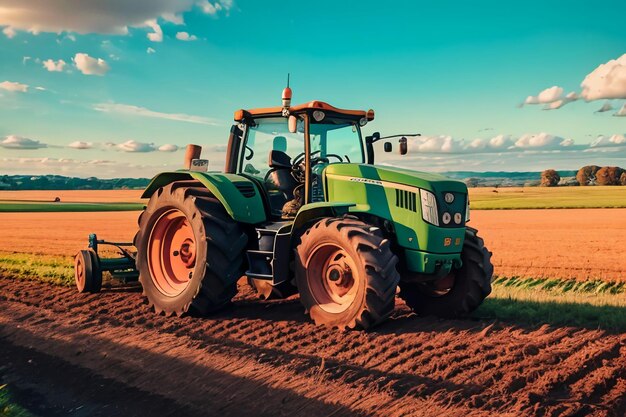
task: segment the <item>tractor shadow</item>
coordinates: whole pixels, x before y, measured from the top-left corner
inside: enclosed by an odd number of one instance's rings
[[[526,327],[537,328],[547,325],[554,327],[570,327],[593,330],[602,330],[612,333],[626,332],[626,307],[607,305],[594,305],[587,303],[573,303],[543,302],[494,298],[487,298],[481,306],[469,316],[456,319],[447,319],[431,316],[420,316],[411,311],[400,298],[396,298],[396,309],[388,320],[373,328],[371,332],[383,334],[392,334],[418,332],[435,328],[443,331],[452,330],[468,330],[478,327],[482,328],[493,323]],[[210,317],[221,318],[253,319],[275,321],[286,321],[304,324],[312,323],[296,295],[287,299],[267,301],[247,298],[236,300],[231,306]]]
[[[396,298],[396,308],[389,319],[370,331],[383,334],[394,333],[418,332],[435,325],[441,329],[468,329],[478,326],[483,326],[498,322],[503,324],[536,327],[547,325],[558,327],[566,326],[594,330],[599,329],[614,333],[626,332],[626,307],[611,305],[595,305],[587,303],[580,303],[545,301],[533,301],[488,297],[478,309],[467,317],[456,319],[445,319],[429,316],[419,316],[411,311],[400,298]],[[262,320],[303,324],[312,323],[296,295],[280,300],[261,300],[248,285],[240,285],[238,293],[232,304],[205,318],[214,319],[229,319]],[[105,282],[102,293],[141,293],[141,286],[138,282],[126,283]],[[190,316],[200,319],[205,317],[190,313]]]
[[[108,280],[103,282],[101,292],[106,293],[142,293],[142,288],[140,282],[133,282],[125,283],[113,280]]]

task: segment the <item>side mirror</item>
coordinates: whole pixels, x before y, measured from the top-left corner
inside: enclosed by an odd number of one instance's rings
[[[401,137],[399,140],[399,149],[400,155],[406,155],[408,152],[408,142],[406,137]]]
[[[384,145],[384,152],[388,153],[391,152],[392,152],[392,143],[390,142],[385,142]]]
[[[375,142],[379,140],[380,138],[380,132],[374,132],[372,135],[372,142]]]
[[[292,115],[290,115],[288,119],[288,128],[290,133],[296,133],[297,131],[297,120],[296,116]]]

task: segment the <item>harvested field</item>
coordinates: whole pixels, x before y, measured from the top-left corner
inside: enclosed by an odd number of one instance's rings
[[[492,252],[496,274],[502,276],[543,277],[567,279],[574,278],[579,280],[596,279],[626,281],[626,258],[620,248],[626,233],[626,209],[569,209],[559,210],[472,211],[470,225],[477,228]]]
[[[626,258],[615,245],[626,237],[626,209],[569,209],[554,210],[473,211],[470,225],[477,228],[492,252],[496,274],[501,276],[542,277],[566,279],[573,278],[580,280],[596,279],[626,281]],[[88,233],[96,232],[100,238],[110,240],[131,241],[137,229],[138,212],[87,213],[0,213],[0,252],[33,253],[60,256],[71,256],[86,245]]]
[[[99,237],[114,241],[132,241],[137,229],[137,218],[140,212],[65,212],[63,213],[0,213],[0,252],[11,252],[30,253],[61,256],[73,256],[77,251],[86,247],[87,243],[87,238],[90,233],[97,233]]]
[[[56,197],[60,198],[62,202],[80,202],[103,203],[130,202],[138,203],[145,201],[140,198],[144,190],[29,190],[27,191],[0,191],[0,200],[23,201],[34,201],[49,202],[54,201]]]
[[[236,308],[205,319],[154,317],[135,288],[109,290],[97,295],[77,295],[72,289],[39,283],[1,279],[0,284],[0,337],[3,348],[0,385],[9,381],[13,397],[40,414],[61,415],[80,408],[85,415],[137,415],[152,411],[162,415],[195,415],[238,416],[244,410],[251,415],[266,416],[284,415],[477,416],[499,414],[521,416],[623,416],[626,411],[626,335],[572,327],[558,328],[549,325],[526,327],[517,324],[482,321],[447,321],[415,317],[401,304],[390,321],[373,332],[341,332],[313,326],[306,318],[298,301],[268,302],[249,301],[253,297],[245,286],[236,300]]]

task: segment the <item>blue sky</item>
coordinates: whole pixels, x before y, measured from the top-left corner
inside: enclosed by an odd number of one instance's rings
[[[364,128],[367,133],[421,132],[422,138],[411,138],[408,157],[386,156],[386,162],[424,170],[507,170],[574,169],[588,163],[626,166],[626,49],[626,34],[620,17],[626,15],[625,1],[585,2],[422,2],[320,1],[304,4],[283,1],[167,0],[0,0],[0,173],[53,173],[83,176],[151,176],[161,170],[180,167],[181,152],[165,152],[192,142],[203,145],[214,169],[222,168],[224,157],[223,149],[234,109],[278,105],[287,72],[291,72],[295,103],[319,98],[341,108],[376,109],[376,120]]]

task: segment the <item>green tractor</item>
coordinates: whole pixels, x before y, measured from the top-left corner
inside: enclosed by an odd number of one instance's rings
[[[224,173],[206,172],[207,161],[200,159],[201,148],[191,145],[187,148],[186,169],[157,175],[142,195],[150,200],[139,218],[139,230],[133,243],[136,247],[135,264],[145,297],[157,313],[182,315],[187,312],[204,315],[226,306],[237,293],[237,282],[243,275],[263,299],[282,298],[298,293],[301,301],[314,323],[333,327],[367,329],[385,320],[393,311],[397,292],[417,314],[456,318],[475,310],[491,291],[492,267],[491,255],[474,229],[465,226],[469,218],[468,192],[464,183],[436,175],[374,164],[374,144],[382,139],[378,133],[363,138],[361,128],[374,119],[374,111],[341,110],[319,100],[291,107],[291,89],[283,90],[283,106],[236,111],[229,138]],[[384,142],[384,151],[390,152],[395,144],[401,154],[407,153],[407,138],[395,136],[396,140]]]

